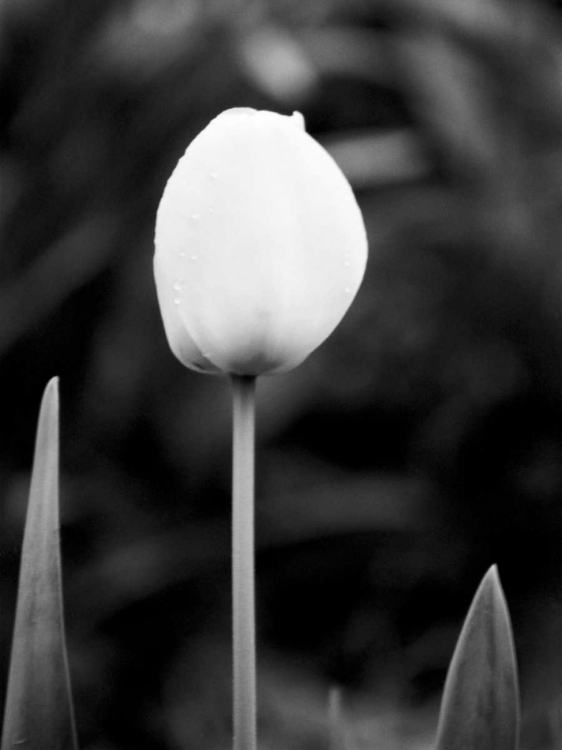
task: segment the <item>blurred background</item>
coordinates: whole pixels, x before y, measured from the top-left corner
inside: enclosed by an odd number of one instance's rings
[[[446,669],[471,598],[488,566],[497,562],[511,611],[520,666],[523,709],[523,750],[560,748],[562,691],[562,11],[560,2],[475,0],[3,0],[0,9],[0,225],[0,497],[1,675],[7,671],[19,555],[38,407],[47,379],[60,375],[62,415],[62,533],[67,628],[81,750],[224,750],[230,743],[230,410],[228,381],[187,371],[171,355],[163,332],[152,279],[154,217],[167,178],[191,139],[219,112],[234,105],[304,113],[309,131],[330,150],[355,188],[368,228],[371,255],[365,282],[350,312],[334,335],[296,371],[260,382],[257,493],[259,688],[261,750],[323,750],[329,688],[340,686],[352,750],[430,748]]]

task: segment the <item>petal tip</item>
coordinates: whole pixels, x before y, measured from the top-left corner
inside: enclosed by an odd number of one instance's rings
[[[301,112],[294,111],[290,119],[294,125],[298,127],[304,131],[306,130],[306,126],[305,119]]]

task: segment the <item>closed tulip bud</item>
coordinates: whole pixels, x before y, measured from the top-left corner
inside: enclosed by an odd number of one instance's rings
[[[154,267],[157,291],[166,334],[173,352],[184,365],[199,371],[253,376],[289,370],[304,360],[335,328],[351,304],[363,278],[367,256],[367,239],[361,214],[347,179],[327,152],[305,132],[303,117],[297,113],[290,117],[266,111],[231,109],[218,116],[192,141],[168,181],[157,213]]]

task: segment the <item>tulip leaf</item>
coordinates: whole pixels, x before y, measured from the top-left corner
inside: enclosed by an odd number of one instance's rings
[[[77,750],[77,745],[67,660],[63,616],[59,530],[58,463],[59,459],[58,378],[53,378],[46,387],[41,406],[36,438],[35,452],[21,558],[19,584],[2,737],[2,750],[11,750],[18,745],[28,750]]]
[[[474,598],[464,624],[449,668],[444,691],[437,734],[436,750],[516,750],[519,730],[519,702],[517,669],[509,613],[495,565],[484,577]]]

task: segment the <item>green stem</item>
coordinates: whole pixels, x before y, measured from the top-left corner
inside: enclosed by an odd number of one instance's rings
[[[233,692],[234,750],[256,750],[256,672],[255,615],[254,494],[255,391],[255,377],[232,376],[233,412],[233,491],[232,552],[233,624]]]

